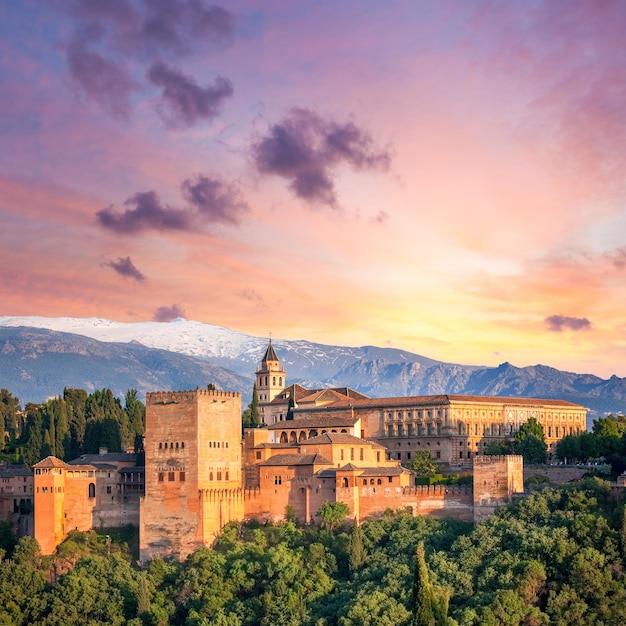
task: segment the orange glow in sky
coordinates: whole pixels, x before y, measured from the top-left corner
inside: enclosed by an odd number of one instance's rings
[[[626,5],[623,1],[515,2],[415,1],[339,3],[230,2],[220,6],[209,2],[120,0],[114,3],[77,0],[71,3],[4,2],[0,15],[0,314],[111,318],[128,322],[155,319],[163,311],[249,333],[333,344],[392,346],[448,362],[478,365],[547,365],[574,372],[626,376],[626,124]]]

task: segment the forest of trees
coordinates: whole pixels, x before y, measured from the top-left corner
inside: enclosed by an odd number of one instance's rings
[[[251,523],[227,525],[213,549],[200,549],[180,564],[156,559],[142,567],[136,566],[136,536],[131,528],[121,531],[111,544],[104,534],[74,532],[58,549],[56,556],[43,557],[34,539],[22,538],[8,558],[0,562],[0,624],[78,626],[101,624],[212,626],[537,626],[606,626],[626,623],[626,529],[623,503],[612,496],[609,483],[594,478],[556,489],[545,489],[499,510],[491,519],[475,527],[451,520],[413,516],[408,512],[391,512],[361,525],[299,527],[290,521],[274,526]]]
[[[86,453],[97,453],[101,445],[113,452],[125,451],[128,447],[140,448],[145,426],[145,406],[138,398],[136,389],[127,390],[124,407],[119,399],[114,397],[110,389],[97,390],[90,394],[82,389],[65,388],[62,395],[51,399],[42,404],[27,403],[21,412],[18,399],[5,389],[0,390],[0,414],[3,419],[5,436],[1,450],[10,460],[16,460],[30,466],[49,455],[68,461]]]

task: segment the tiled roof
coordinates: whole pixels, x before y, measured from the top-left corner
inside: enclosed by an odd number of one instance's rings
[[[0,477],[4,478],[8,478],[20,476],[33,476],[33,471],[27,469],[23,466],[9,465],[4,466],[0,466]]]
[[[68,464],[54,456],[48,456],[42,460],[32,466],[35,468],[67,468]]]
[[[331,433],[327,432],[316,437],[300,442],[300,446],[304,447],[312,445],[329,444],[369,445],[373,448],[377,448],[384,449],[384,446],[372,441],[366,440],[344,433]]]
[[[324,415],[308,416],[291,420],[282,421],[267,426],[268,430],[292,430],[312,428],[321,428],[344,427],[348,428],[354,425],[359,419],[359,417],[354,417],[347,413],[345,416],[328,416]]]
[[[263,362],[272,361],[279,361],[273,346],[270,339],[269,344],[267,348],[264,356],[262,360]]]
[[[320,454],[284,454],[282,455],[275,455],[257,465],[262,466],[282,466],[305,465],[323,464],[328,465],[332,465],[332,462]]]
[[[106,453],[104,454],[84,454],[77,458],[69,461],[69,465],[86,464],[101,464],[103,463],[108,464],[120,462],[136,462],[136,455],[128,453]]]
[[[444,395],[416,396],[362,399],[342,399],[331,405],[326,405],[324,409],[340,409],[378,407],[439,406],[447,406],[455,402],[506,405],[518,405],[538,407],[544,406],[548,407],[585,408],[580,405],[568,401],[553,399],[527,398],[517,398],[494,396],[479,396],[442,394]]]
[[[400,475],[404,473],[412,473],[398,465],[394,467],[374,467],[364,468],[360,476],[395,476]]]
[[[294,383],[285,389],[273,399],[272,404],[283,404],[288,401],[290,395],[293,395],[296,404],[302,401],[306,401],[309,396],[326,392],[332,392],[337,400],[346,400],[350,399],[359,400],[369,399],[367,396],[347,387],[316,389],[308,389],[296,383]]]

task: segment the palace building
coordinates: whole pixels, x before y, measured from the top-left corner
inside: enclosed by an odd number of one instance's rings
[[[270,433],[270,440],[283,443],[298,441],[328,431],[347,433],[379,443],[387,449],[391,458],[404,462],[409,461],[416,452],[427,451],[434,460],[452,466],[471,467],[473,458],[482,455],[489,444],[511,440],[521,425],[533,417],[543,427],[549,453],[554,452],[557,442],[566,435],[579,434],[586,430],[587,408],[570,402],[552,399],[508,398],[491,396],[441,395],[386,398],[369,398],[349,388],[308,390],[299,385],[293,385],[281,391],[276,390],[259,399],[260,414]],[[261,366],[257,371],[257,387],[260,374],[266,380],[274,380],[274,371],[280,372],[279,381],[287,378],[270,342]]]
[[[318,522],[317,513],[324,502],[343,502],[348,506],[349,516],[359,521],[391,509],[411,510],[414,515],[452,516],[465,521],[480,521],[523,489],[521,456],[484,456],[486,445],[511,438],[523,422],[533,417],[542,424],[551,448],[563,436],[585,430],[586,408],[571,403],[553,400],[445,395],[373,399],[348,388],[309,390],[298,384],[286,386],[286,373],[270,341],[256,376],[262,427],[242,431],[241,393],[215,390],[167,391],[146,394],[145,467],[136,467],[134,455],[114,454],[101,450],[99,455],[85,455],[68,464],[51,456],[34,465],[34,535],[47,555],[73,530],[133,524],[139,526],[140,559],[145,562],[156,555],[181,560],[199,547],[212,545],[226,523],[240,520],[279,521],[288,516],[302,523]],[[404,467],[418,451],[426,451],[444,467],[473,469],[474,486],[416,486],[412,472]]]

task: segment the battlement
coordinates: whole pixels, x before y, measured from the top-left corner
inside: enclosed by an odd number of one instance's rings
[[[241,392],[236,392],[216,390],[199,389],[194,390],[172,391],[166,391],[148,392],[146,395],[146,405],[165,404],[173,404],[187,402],[194,402],[200,397],[223,398],[241,398]]]
[[[501,463],[506,462],[521,462],[523,458],[521,455],[486,455],[482,456],[478,456],[473,459],[475,465],[492,465]]]
[[[443,495],[447,494],[454,495],[470,495],[473,493],[473,489],[472,485],[415,485],[417,486],[404,487],[402,491],[404,496],[414,495],[418,497],[424,497],[436,495]]]

